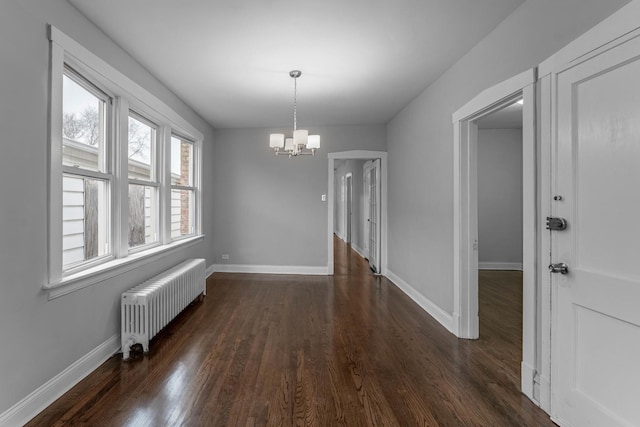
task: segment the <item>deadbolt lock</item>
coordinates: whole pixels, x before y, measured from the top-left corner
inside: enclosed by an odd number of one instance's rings
[[[549,230],[554,230],[558,231],[565,230],[567,227],[567,223],[565,219],[564,218],[556,217],[548,217],[546,218],[547,222],[547,227],[545,227]]]

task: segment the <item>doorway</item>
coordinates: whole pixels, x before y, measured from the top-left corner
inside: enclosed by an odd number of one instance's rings
[[[478,129],[477,144],[478,262],[478,270],[504,271],[509,270],[522,271],[522,200],[523,196],[522,185],[522,117],[523,101],[520,99],[514,103],[480,118],[476,122]]]
[[[522,115],[523,103],[521,99],[513,103],[476,120],[477,132],[477,200],[478,248],[478,298],[479,338],[489,357],[501,361],[502,370],[510,377],[520,378],[522,330],[522,299],[523,279],[522,275],[523,197],[522,175],[523,121]]]
[[[353,177],[352,173],[348,173],[345,177],[345,184],[344,191],[345,195],[344,210],[345,237],[345,241],[349,246],[352,242],[353,212]]]
[[[536,164],[535,125],[535,70],[531,69],[484,91],[453,114],[454,134],[454,330],[459,338],[475,339],[479,337],[478,276],[478,189],[476,184],[478,175],[478,121],[522,99],[522,228],[522,275],[523,279],[521,384],[523,393],[534,401],[534,377],[536,362],[536,282],[535,278],[536,236]]]
[[[351,247],[364,258],[371,260],[372,254],[376,259],[376,272],[384,275],[386,270],[387,234],[387,152],[360,150],[343,152],[329,153],[328,158],[328,187],[329,193],[327,198],[328,206],[327,250],[328,274],[334,275],[334,233],[339,237],[343,236],[346,242],[346,221],[341,220],[346,216],[341,213],[346,211],[339,205],[347,199],[346,183],[347,183],[346,173],[341,175],[336,173],[339,167],[352,160],[359,161],[358,172],[352,171],[350,176],[352,189],[351,197],[352,201]],[[375,231],[373,249],[371,245],[371,232],[369,212],[370,202],[365,203],[364,188],[364,165],[371,160],[377,165],[375,176],[378,197],[375,204],[377,215],[374,219]],[[346,180],[342,186],[342,177]]]
[[[368,259],[367,235],[369,216],[367,185],[363,172],[366,166],[370,162],[365,159],[349,159],[336,162],[335,171],[335,180],[341,187],[336,189],[339,194],[335,204],[335,215],[337,219],[334,232],[336,236],[342,243],[347,245],[363,258]]]

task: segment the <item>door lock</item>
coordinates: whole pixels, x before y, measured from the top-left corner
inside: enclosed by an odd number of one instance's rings
[[[567,227],[567,223],[565,219],[564,218],[556,217],[547,217],[546,220],[547,220],[546,227],[549,230],[554,230],[558,231],[565,230]]]
[[[567,265],[564,263],[557,263],[553,264],[549,264],[549,271],[552,273],[557,273],[564,274],[562,275],[568,274],[569,270]]]

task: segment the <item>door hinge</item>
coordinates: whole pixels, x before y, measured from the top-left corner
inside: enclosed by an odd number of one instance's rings
[[[553,230],[558,231],[565,230],[567,227],[567,223],[565,219],[564,218],[556,217],[547,217],[546,228],[549,230]]]

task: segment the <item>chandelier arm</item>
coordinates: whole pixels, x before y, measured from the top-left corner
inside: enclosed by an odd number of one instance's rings
[[[300,150],[296,152],[292,150],[288,151],[273,151],[276,156],[282,155],[291,157],[294,156],[302,156],[306,155],[315,156],[315,149],[311,149],[311,151],[304,151]]]

